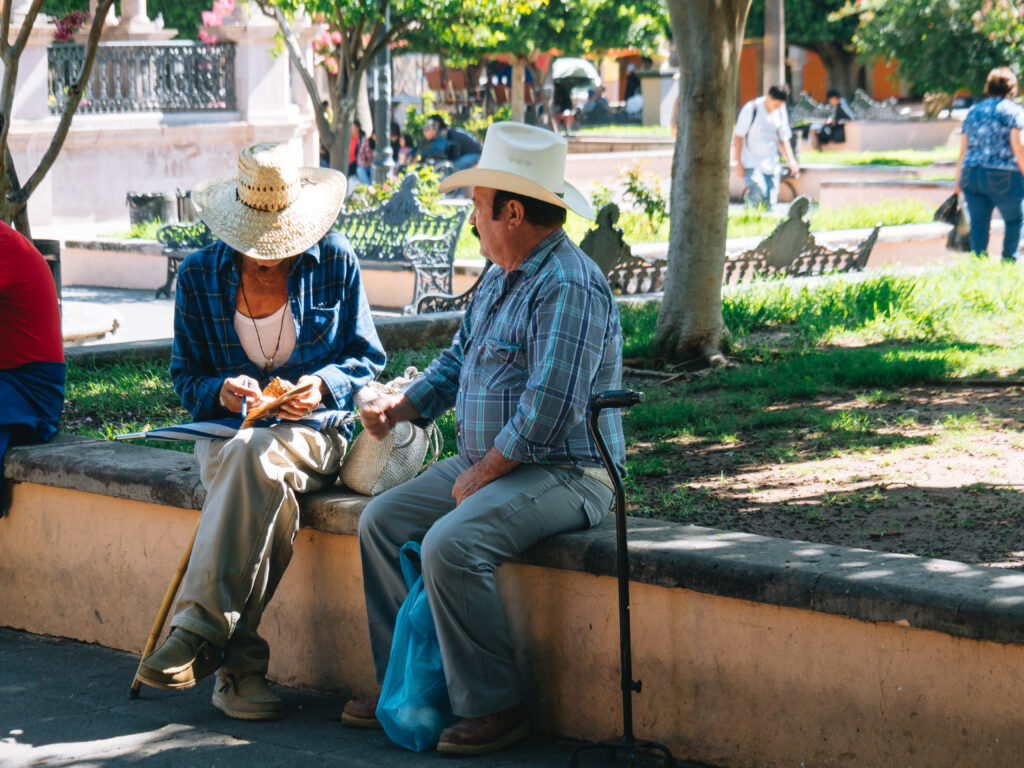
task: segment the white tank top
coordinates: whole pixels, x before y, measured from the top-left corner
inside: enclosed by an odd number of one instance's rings
[[[246,355],[255,365],[268,372],[282,366],[290,357],[296,345],[296,335],[290,302],[286,301],[275,313],[262,318],[250,318],[236,310],[234,317],[234,326]],[[267,356],[272,356],[268,362]]]

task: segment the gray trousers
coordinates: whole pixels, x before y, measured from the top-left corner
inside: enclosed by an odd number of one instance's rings
[[[450,493],[457,478],[469,465],[462,457],[453,457],[438,463],[414,479],[373,499],[363,511],[359,526],[359,540],[372,651],[377,682],[382,683],[389,661],[396,616],[407,594],[398,559],[399,548],[409,540],[421,541],[424,584],[436,626],[452,708],[460,717],[476,717],[501,712],[524,700],[505,613],[495,581],[495,568],[537,542],[556,533],[586,528],[599,522],[609,510],[614,495],[607,486],[573,468],[523,464],[473,494],[457,507]]]
[[[299,526],[298,494],[329,487],[336,479],[345,443],[334,431],[323,433],[304,427],[279,424],[272,428],[246,428],[227,440],[197,440],[195,452],[207,494],[196,539],[171,624],[199,634],[225,650],[224,669],[235,674],[266,674],[270,648],[257,631],[265,607],[271,598],[291,558],[293,541]]]

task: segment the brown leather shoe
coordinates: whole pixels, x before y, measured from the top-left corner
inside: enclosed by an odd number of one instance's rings
[[[140,681],[152,687],[171,690],[180,690],[193,687],[198,681],[211,674],[221,666],[223,655],[222,650],[201,636],[179,627],[174,627],[164,642],[158,649],[142,660],[137,673]]]
[[[368,729],[380,729],[381,726],[376,716],[376,712],[380,694],[379,692],[373,696],[359,699],[351,699],[345,704],[341,718],[342,724],[350,727]]]
[[[529,731],[529,724],[525,706],[520,704],[500,713],[479,717],[463,718],[441,733],[437,751],[448,754],[469,755],[483,754],[497,751],[525,737]]]

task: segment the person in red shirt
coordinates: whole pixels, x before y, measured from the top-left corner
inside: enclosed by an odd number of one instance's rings
[[[0,328],[4,329],[4,343],[0,345],[0,485],[2,485],[2,462],[8,444],[46,442],[56,433],[64,398],[65,367],[59,306],[55,283],[46,261],[32,243],[8,225],[0,221]]]

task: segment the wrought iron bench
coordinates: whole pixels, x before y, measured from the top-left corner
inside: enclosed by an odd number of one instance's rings
[[[861,242],[833,249],[817,243],[805,218],[811,201],[805,197],[799,197],[790,207],[788,216],[763,240],[752,249],[726,254],[723,276],[723,284],[735,283],[758,276],[779,275],[803,277],[833,272],[859,271],[863,269],[877,240],[881,225],[877,223],[870,235]],[[633,254],[617,224],[619,212],[615,203],[608,203],[597,213],[596,226],[584,236],[579,246],[602,268],[615,295],[633,295],[655,293],[662,290],[668,263],[662,258],[647,260]],[[487,271],[486,268],[471,288],[458,295],[437,293],[424,295],[417,304],[417,313],[464,310]]]
[[[163,225],[157,232],[156,238],[163,246],[162,253],[167,259],[166,283],[155,290],[155,297],[159,298],[162,294],[169,298],[174,287],[179,267],[183,259],[191,253],[214,242],[216,238],[201,220],[187,223]]]
[[[830,272],[862,271],[878,238],[881,223],[876,223],[871,233],[862,242],[830,248],[817,243],[805,218],[810,204],[809,198],[802,196],[792,202],[786,219],[780,222],[770,234],[755,247],[737,254],[726,254],[723,283],[727,284],[741,281],[756,276],[783,275],[793,277],[815,276]]]
[[[347,236],[360,260],[411,265],[414,273],[414,289],[412,301],[406,308],[406,313],[412,312],[422,296],[431,293],[451,294],[453,283],[453,263],[456,244],[469,210],[467,205],[452,205],[451,215],[432,214],[425,209],[416,194],[418,179],[414,174],[407,174],[403,179],[400,189],[383,204],[368,210],[340,214],[333,227]],[[161,294],[170,297],[182,258],[216,240],[202,221],[184,224],[168,224],[158,230],[157,239],[164,245],[163,252],[167,259],[167,282],[155,291],[158,298]]]
[[[340,214],[334,228],[347,236],[360,260],[410,264],[414,272],[413,300],[405,308],[406,315],[415,312],[421,298],[429,293],[452,294],[455,248],[470,207],[464,204],[449,204],[453,212],[448,215],[430,213],[422,204],[417,194],[418,177],[412,172],[403,177],[399,190],[380,206],[362,211]]]

